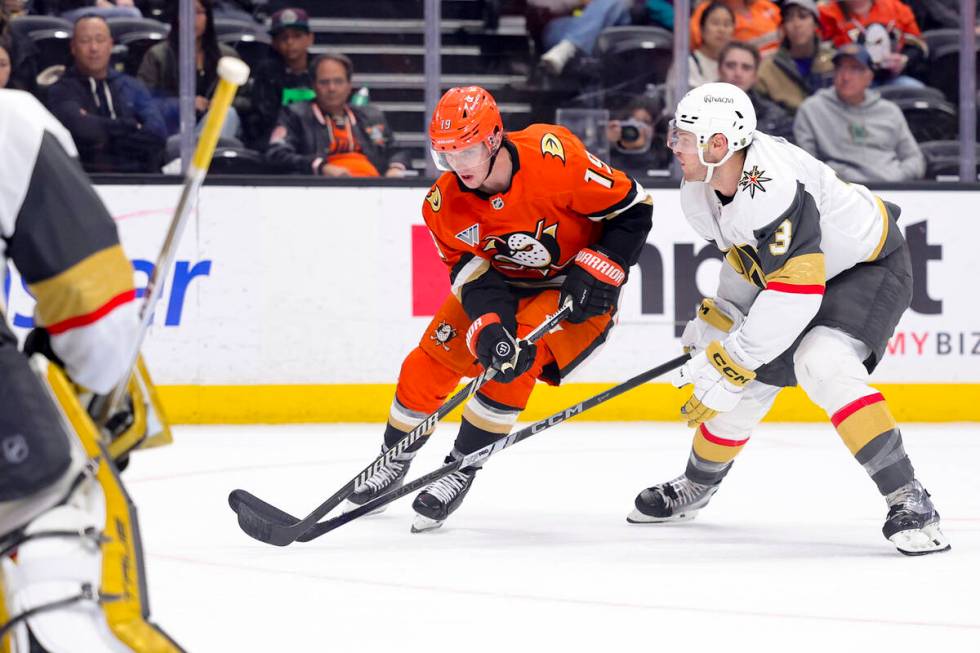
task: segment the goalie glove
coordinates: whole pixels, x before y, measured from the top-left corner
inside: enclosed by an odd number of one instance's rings
[[[689,427],[695,427],[711,419],[719,413],[730,411],[736,407],[747,384],[755,378],[755,373],[736,362],[718,341],[712,341],[704,351],[697,354],[680,369],[673,382],[676,387],[682,387],[692,383],[694,387],[692,396],[681,408],[682,419],[686,419]]]
[[[493,380],[502,383],[509,383],[527,371],[533,363],[536,353],[536,345],[516,342],[514,336],[504,327],[497,313],[487,313],[474,320],[467,331],[466,338],[467,347],[485,369],[495,369],[497,373]]]
[[[705,349],[712,341],[724,339],[727,335],[740,327],[745,318],[739,309],[732,303],[722,298],[704,298],[697,308],[695,317],[687,323],[681,337],[681,342],[685,351],[693,355]]]

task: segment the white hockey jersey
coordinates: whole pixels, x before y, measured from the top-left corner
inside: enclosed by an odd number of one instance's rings
[[[726,348],[751,370],[774,359],[794,342],[819,309],[826,282],[854,265],[884,257],[904,242],[882,201],[863,186],[842,182],[832,169],[787,141],[757,131],[746,155],[742,176],[733,200],[724,205],[708,183],[688,181],[681,186],[681,205],[686,218],[695,230],[727,254],[718,295],[734,303],[748,314],[740,329],[729,338]]]

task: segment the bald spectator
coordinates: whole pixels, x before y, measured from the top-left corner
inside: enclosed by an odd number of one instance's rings
[[[833,88],[824,89],[802,103],[796,117],[794,129],[798,145],[834,169],[842,179],[855,182],[898,182],[921,178],[925,170],[925,160],[911,133],[904,117],[897,105],[880,97],[878,93],[869,89],[873,76],[870,56],[865,48],[857,44],[850,44],[841,48],[833,60],[835,68]]]
[[[164,121],[145,86],[136,79],[108,67],[114,41],[104,17],[86,16],[76,22],[71,42],[71,50],[74,62],[58,82],[48,90],[49,109],[69,129],[78,148],[81,161],[87,170],[106,172],[151,172],[156,168],[166,135]]]
[[[833,50],[819,41],[819,14],[814,0],[785,0],[782,6],[783,21],[780,30],[782,41],[779,49],[774,56],[764,59],[760,66],[756,90],[763,96],[774,101],[794,114],[804,100],[818,90],[830,85],[833,75]]]

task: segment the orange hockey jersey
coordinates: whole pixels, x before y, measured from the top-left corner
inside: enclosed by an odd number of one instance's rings
[[[508,294],[503,285],[513,292],[561,286],[565,271],[582,248],[598,246],[626,268],[635,263],[649,230],[652,200],[637,182],[588,153],[580,140],[564,127],[538,123],[520,131],[507,134],[503,144],[513,160],[513,173],[509,189],[493,195],[467,189],[452,172],[442,174],[425,198],[422,208],[424,219],[433,236],[438,251],[451,270],[452,289],[472,317],[491,307],[474,307],[464,296],[464,288],[482,286],[502,298]]]

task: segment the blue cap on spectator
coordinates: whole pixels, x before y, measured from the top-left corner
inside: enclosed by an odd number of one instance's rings
[[[273,36],[285,29],[290,28],[309,32],[310,30],[308,14],[302,9],[296,8],[285,8],[273,14],[271,23],[270,32]]]
[[[844,58],[849,57],[855,59],[865,67],[872,68],[872,62],[870,54],[863,45],[856,43],[849,43],[839,48],[832,60],[835,67]]]

